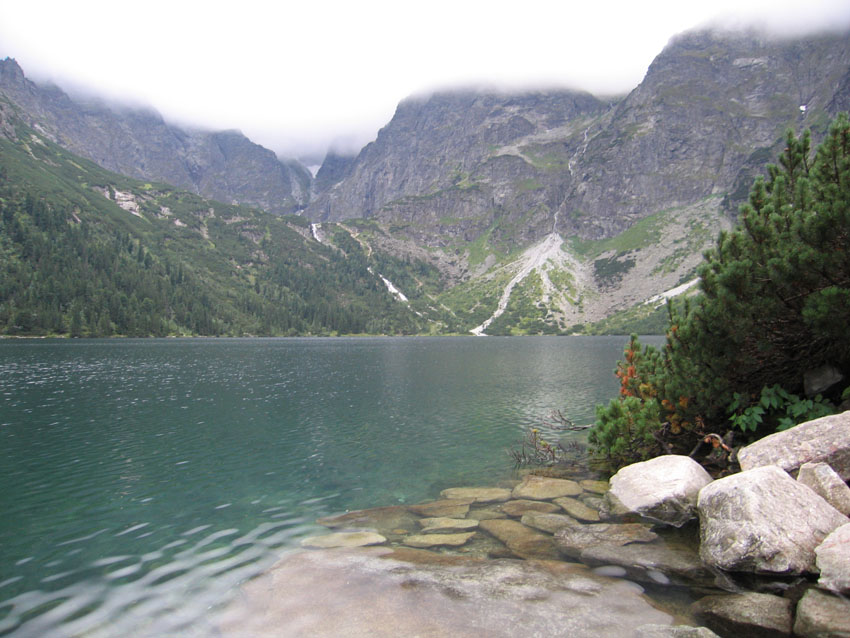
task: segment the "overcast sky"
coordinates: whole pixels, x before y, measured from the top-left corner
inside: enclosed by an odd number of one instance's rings
[[[849,0],[649,0],[577,2],[573,0],[431,0],[424,2],[371,0],[278,2],[243,0],[226,2],[96,0],[0,0],[0,57],[15,57],[31,80],[52,80],[65,89],[84,88],[106,97],[153,106],[169,120],[216,129],[238,128],[255,141],[286,156],[321,155],[330,144],[358,148],[372,139],[392,115],[398,102],[411,94],[470,83],[509,87],[566,86],[601,94],[624,93],[639,84],[649,64],[674,34],[711,22],[739,25],[757,22],[784,33],[850,26]]]

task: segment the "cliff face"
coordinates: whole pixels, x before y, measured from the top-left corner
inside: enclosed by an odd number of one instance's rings
[[[565,91],[516,95],[482,91],[443,93],[404,101],[373,144],[366,146],[340,181],[317,198],[305,213],[312,218],[333,221],[364,216],[407,227],[409,235],[433,245],[472,240],[485,233],[518,246],[540,238],[555,229],[562,235],[594,240],[614,236],[651,214],[715,197],[732,213],[765,163],[776,159],[786,128],[811,127],[817,140],[831,117],[850,102],[850,38],[845,34],[794,40],[769,39],[750,33],[719,33],[700,31],[676,37],[652,63],[643,82],[625,98],[607,103],[586,94]]]
[[[273,152],[254,143],[237,131],[213,132],[182,129],[166,122],[153,110],[111,107],[100,101],[75,101],[56,86],[39,86],[28,80],[14,59],[0,60],[0,93],[20,108],[20,114],[25,121],[71,152],[92,160],[105,168],[139,179],[165,182],[226,203],[239,203],[256,206],[275,213],[292,212],[304,206],[309,198],[311,178],[307,170],[296,161],[280,161]]]

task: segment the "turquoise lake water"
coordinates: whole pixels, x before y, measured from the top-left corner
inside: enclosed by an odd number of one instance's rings
[[[213,636],[211,613],[245,580],[265,569],[305,536],[316,533],[315,518],[347,510],[423,501],[451,486],[493,484],[514,470],[506,450],[557,408],[577,423],[591,423],[595,405],[616,396],[617,384],[612,371],[627,341],[625,337],[582,337],[474,338],[433,338],[102,340],[6,340],[0,347],[0,636],[28,637]]]

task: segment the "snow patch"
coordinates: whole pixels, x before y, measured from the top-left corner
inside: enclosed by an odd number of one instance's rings
[[[662,305],[672,298],[682,294],[697,284],[700,280],[698,277],[683,284],[656,295],[644,302],[646,304],[653,304],[658,303]]]

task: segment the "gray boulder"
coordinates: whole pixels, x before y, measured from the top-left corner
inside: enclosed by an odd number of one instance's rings
[[[835,529],[848,522],[847,518],[807,487],[791,478],[786,472],[775,466],[765,466],[716,480],[700,492],[698,503],[700,519],[700,555],[707,565],[730,571],[749,571],[759,573],[797,574],[816,571],[815,548]]]
[[[802,638],[845,638],[850,635],[850,599],[839,597],[813,588],[808,590],[798,604],[794,628],[794,634]]]
[[[611,478],[609,491],[605,495],[609,512],[614,515],[636,514],[651,520],[680,527],[695,517],[698,492],[712,481],[711,476],[695,461],[688,456],[667,455],[624,467]]]
[[[845,515],[850,515],[850,488],[828,464],[821,462],[804,463],[799,469],[797,480],[806,485],[812,489],[834,507]]]
[[[803,463],[821,461],[827,463],[846,481],[850,480],[850,411],[823,417],[765,437],[742,449],[738,453],[739,462],[743,471],[767,465],[777,465],[794,476]]]
[[[791,636],[793,604],[791,600],[768,594],[752,592],[738,594],[706,596],[693,604],[691,610],[699,621],[722,636],[745,636],[749,638],[777,638]]]
[[[824,588],[839,593],[850,593],[850,523],[846,523],[831,533],[816,550],[816,562],[820,572],[819,585]]]

